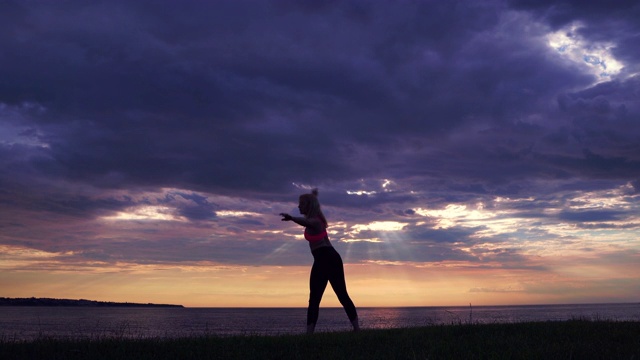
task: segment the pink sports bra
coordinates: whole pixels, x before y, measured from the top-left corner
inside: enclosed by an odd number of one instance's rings
[[[326,230],[319,234],[309,234],[305,228],[304,236],[307,241],[311,242],[315,242],[323,240],[328,235]]]

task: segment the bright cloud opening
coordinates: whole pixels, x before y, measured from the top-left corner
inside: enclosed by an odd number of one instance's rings
[[[445,229],[455,226],[460,222],[475,222],[492,218],[496,216],[496,214],[484,209],[484,204],[478,202],[475,209],[470,209],[465,205],[449,204],[443,209],[426,209],[420,208],[414,209],[416,214],[437,219],[435,228],[440,228]]]
[[[119,212],[112,216],[102,217],[106,220],[143,220],[166,221],[188,221],[185,217],[174,214],[174,209],[164,206],[142,206],[140,207],[131,208],[123,212]]]
[[[369,230],[374,231],[399,231],[403,229],[407,224],[393,221],[375,221],[368,224],[361,224],[353,225],[351,228],[357,232]]]
[[[612,50],[616,45],[611,42],[593,42],[591,43],[584,39],[578,34],[578,30],[583,26],[579,23],[572,23],[572,24],[556,32],[547,35],[548,45],[573,62],[585,65],[591,72],[599,78],[605,80],[619,73],[625,65],[613,57]]]
[[[220,217],[233,217],[252,216],[260,216],[260,214],[254,212],[242,211],[225,210],[221,211],[216,211],[216,215]]]
[[[352,195],[356,195],[360,196],[365,195],[373,195],[377,193],[376,191],[366,191],[362,190],[358,191],[353,191],[347,190],[347,194]]]

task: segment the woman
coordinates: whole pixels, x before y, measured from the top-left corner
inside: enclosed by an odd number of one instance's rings
[[[310,276],[310,294],[307,315],[307,333],[313,334],[319,313],[319,306],[328,281],[330,282],[355,331],[359,331],[359,324],[356,309],[347,292],[342,259],[330,243],[326,229],[328,225],[327,221],[321,210],[317,196],[319,192],[315,188],[311,194],[304,194],[299,197],[299,211],[305,217],[294,217],[285,213],[281,213],[282,221],[292,221],[305,227],[304,235],[309,244],[314,260]]]

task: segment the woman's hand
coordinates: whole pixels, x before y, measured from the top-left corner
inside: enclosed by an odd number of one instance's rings
[[[280,216],[284,217],[280,220],[285,221],[290,221],[292,220],[292,216],[288,214],[284,213],[280,213]]]

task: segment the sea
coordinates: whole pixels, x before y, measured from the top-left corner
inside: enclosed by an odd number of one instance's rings
[[[27,341],[42,338],[87,338],[91,339],[108,338],[174,338],[198,336],[266,335],[303,334],[306,330],[306,308],[175,308],[79,307],[24,307],[2,306],[0,310],[0,341]],[[583,320],[640,321],[640,303],[608,304],[489,306],[421,307],[375,307],[357,309],[362,329],[380,329],[414,327],[432,325],[506,323]],[[351,326],[342,308],[321,308],[316,332],[350,331]]]

